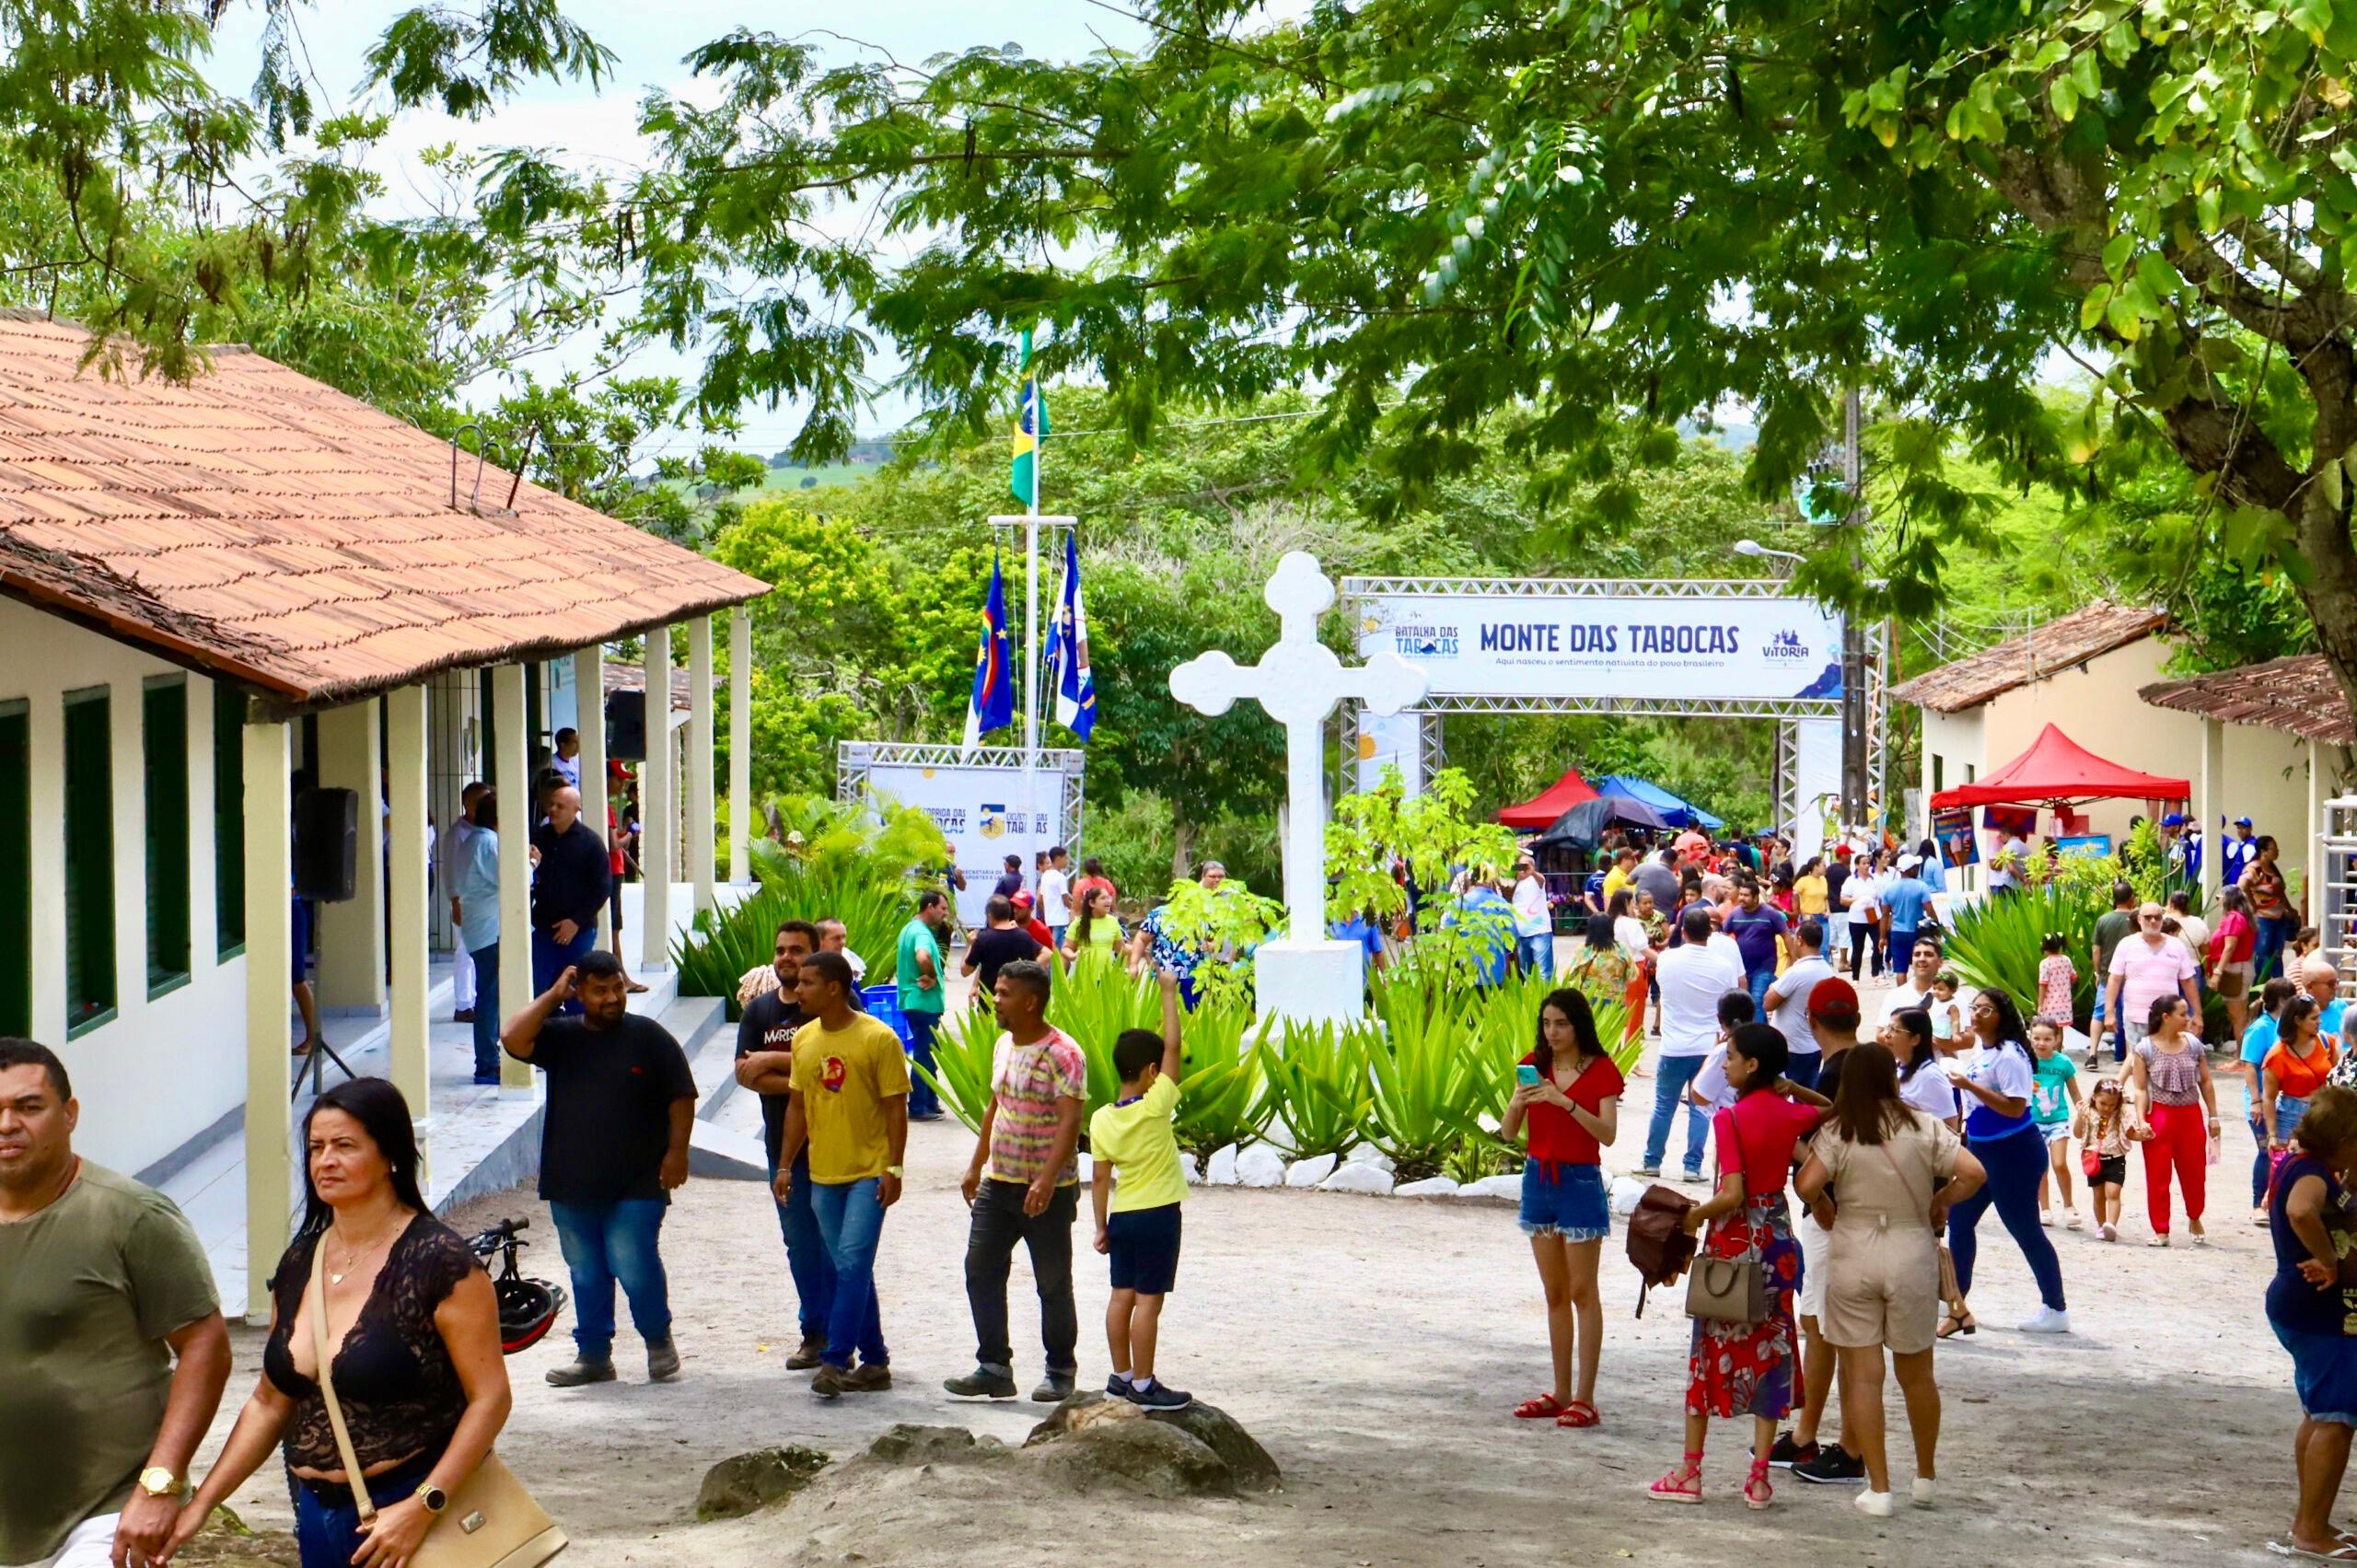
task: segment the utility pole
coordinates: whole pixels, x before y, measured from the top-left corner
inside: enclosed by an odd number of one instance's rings
[[[1842,651],[1842,816],[1845,826],[1865,826],[1868,820],[1872,787],[1869,736],[1865,630],[1855,612],[1844,615]],[[1844,415],[1844,483],[1851,507],[1841,525],[1850,532],[1850,558],[1853,579],[1864,576],[1864,534],[1867,515],[1863,488],[1861,392],[1854,383],[1846,389]]]

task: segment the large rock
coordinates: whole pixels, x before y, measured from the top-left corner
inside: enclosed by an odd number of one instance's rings
[[[1042,1458],[1042,1467],[1071,1491],[1085,1494],[1110,1490],[1159,1498],[1234,1496],[1238,1489],[1232,1469],[1212,1448],[1173,1424],[1153,1420],[1103,1421],[1060,1438]]]
[[[1347,1167],[1355,1165],[1375,1167],[1386,1172],[1397,1175],[1397,1167],[1392,1157],[1372,1144],[1363,1143],[1353,1146],[1342,1156],[1342,1164]]]
[[[1280,1470],[1266,1451],[1236,1420],[1218,1408],[1200,1401],[1176,1411],[1147,1411],[1135,1405],[1092,1389],[1071,1396],[1036,1426],[1025,1441],[1025,1448],[1036,1448],[1063,1440],[1096,1427],[1134,1423],[1165,1423],[1182,1430],[1216,1455],[1228,1469],[1237,1487],[1246,1490],[1272,1490],[1281,1483]]]
[[[1511,1174],[1492,1175],[1461,1186],[1457,1195],[1461,1197],[1519,1201],[1522,1180],[1520,1172]]]
[[[1360,1193],[1371,1195],[1389,1195],[1395,1191],[1395,1179],[1389,1171],[1376,1166],[1362,1164],[1344,1164],[1317,1184],[1319,1191]]]
[[[1446,1176],[1436,1176],[1398,1186],[1394,1190],[1394,1195],[1408,1197],[1446,1197],[1455,1195],[1458,1191],[1458,1183]]]
[[[1297,1188],[1316,1187],[1337,1168],[1338,1159],[1335,1155],[1326,1154],[1294,1162],[1286,1170],[1285,1186]]]
[[[1236,1185],[1238,1181],[1238,1162],[1240,1151],[1237,1145],[1230,1144],[1213,1152],[1207,1162],[1203,1175],[1203,1182],[1207,1185]]]
[[[1235,1167],[1237,1183],[1250,1188],[1271,1188],[1283,1185],[1286,1176],[1286,1162],[1279,1152],[1265,1144],[1257,1144],[1240,1152]]]
[[[1199,1172],[1197,1157],[1191,1153],[1181,1151],[1178,1157],[1179,1169],[1183,1179],[1189,1185],[1201,1184],[1202,1178]]]
[[[996,1438],[978,1439],[965,1428],[901,1423],[894,1425],[872,1443],[865,1455],[871,1459],[900,1465],[917,1465],[939,1462],[960,1462],[998,1457],[1009,1452]]]
[[[696,1516],[701,1522],[742,1516],[787,1497],[807,1485],[830,1460],[828,1454],[799,1446],[764,1448],[729,1458],[710,1468],[703,1479],[696,1504]]]

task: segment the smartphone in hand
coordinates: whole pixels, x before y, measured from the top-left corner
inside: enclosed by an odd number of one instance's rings
[[[1535,1086],[1539,1081],[1539,1072],[1535,1064],[1526,1063],[1517,1064],[1516,1071],[1517,1083],[1525,1086]]]

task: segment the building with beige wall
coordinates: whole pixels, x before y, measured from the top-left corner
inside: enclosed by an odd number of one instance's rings
[[[1943,789],[1971,783],[2025,752],[2049,722],[2088,750],[2122,766],[2194,782],[2194,814],[2205,822],[2205,876],[2214,877],[2220,819],[2248,815],[2259,832],[2277,835],[2286,873],[2304,875],[2311,858],[2310,743],[2304,738],[2256,725],[2212,724],[2198,714],[2154,706],[2142,698],[2144,689],[2166,682],[2171,648],[2165,612],[2097,601],[2018,636],[1912,679],[1893,690],[1892,699],[1921,710],[1923,799]],[[2144,801],[2097,801],[2082,808],[2089,831],[2124,837],[2131,819],[2151,809]],[[2329,796],[2340,777],[2329,748],[2318,784]],[[1986,868],[1975,868],[1961,884],[1978,891]],[[2041,811],[2040,833],[2053,831],[2053,813]],[[1910,825],[1910,837],[1928,834],[1927,822]],[[1983,831],[1984,857],[1994,843]]]

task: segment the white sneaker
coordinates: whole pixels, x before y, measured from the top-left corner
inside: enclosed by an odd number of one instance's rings
[[[2082,1229],[2082,1216],[2073,1209],[2066,1214],[2066,1228],[2075,1231]]]
[[[1912,1482],[1912,1494],[1914,1503],[1919,1506],[1931,1506],[1935,1503],[1937,1488],[1935,1478],[1918,1476]]]
[[[2035,1315],[2018,1325],[2019,1332],[2038,1334],[2068,1334],[2071,1330],[2067,1312],[2042,1306]]]
[[[2106,1242],[2116,1242],[2118,1238],[2118,1232],[2116,1227],[2110,1224],[2105,1223],[2097,1226],[2098,1233]]]
[[[2055,1222],[2051,1212],[2048,1210],[2041,1210],[2039,1215],[2039,1222],[2042,1228],[2053,1228]]]
[[[1875,1517],[1891,1517],[1894,1512],[1894,1504],[1891,1493],[1863,1490],[1853,1497],[1853,1504],[1860,1511]]]

